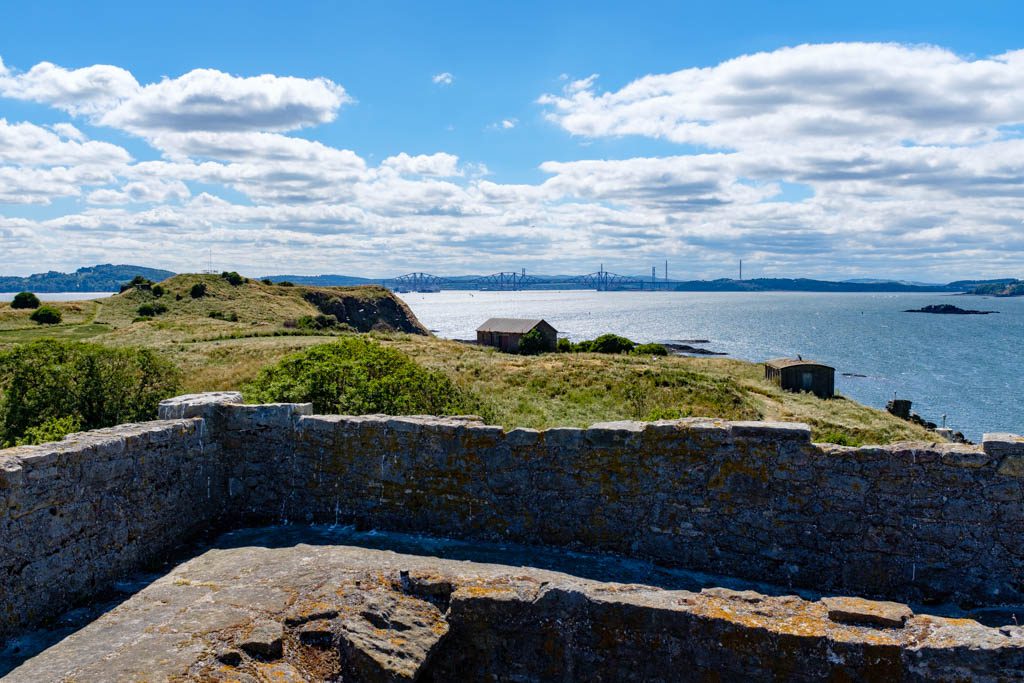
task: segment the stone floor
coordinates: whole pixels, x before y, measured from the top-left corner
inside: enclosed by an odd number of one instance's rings
[[[1024,628],[993,628],[933,609],[819,595],[660,567],[645,562],[512,545],[481,544],[325,526],[286,526],[230,532],[163,575],[144,576],[120,586],[121,594],[74,611],[51,629],[27,634],[8,643],[2,653],[0,672],[9,681],[372,681],[480,679],[501,680],[696,680],[710,671],[752,680],[814,680],[841,673],[845,680],[887,680],[898,672],[904,680],[942,680],[965,674],[982,681],[986,675],[1024,675]]]

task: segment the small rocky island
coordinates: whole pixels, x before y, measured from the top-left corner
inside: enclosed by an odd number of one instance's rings
[[[942,304],[938,305],[929,305],[919,309],[910,309],[903,311],[910,313],[950,314],[959,315],[985,315],[993,313],[995,311],[990,311],[963,309],[951,304]]]

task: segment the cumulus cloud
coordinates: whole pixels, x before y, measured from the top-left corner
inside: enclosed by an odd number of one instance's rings
[[[498,261],[554,272],[590,271],[601,261],[627,272],[640,272],[665,258],[683,261],[692,277],[716,276],[739,255],[763,274],[826,276],[867,273],[939,280],[981,273],[1018,274],[1024,243],[1024,94],[1022,52],[968,59],[936,47],[877,44],[804,45],[732,59],[718,65],[638,78],[617,90],[601,91],[597,75],[564,80],[561,92],[540,98],[548,117],[568,133],[586,138],[639,135],[687,145],[662,156],[594,159],[571,157],[540,162],[539,182],[505,183],[486,175],[481,159],[461,159],[452,153],[414,154],[398,151],[375,164],[348,149],[289,132],[331,121],[350,98],[343,87],[328,80],[270,76],[242,77],[204,69],[143,85],[126,71],[105,65],[71,70],[45,63],[21,73],[0,62],[0,95],[42,102],[86,120],[88,136],[72,120],[48,125],[0,120],[0,204],[59,203],[59,214],[36,220],[0,215],[0,233],[9,267],[30,271],[39,253],[63,254],[71,242],[83,259],[127,261],[161,259],[160,265],[182,270],[200,267],[179,249],[183,240],[196,239],[234,257],[232,266],[255,275],[283,269],[318,273],[343,262],[349,271],[384,276],[416,267],[459,273]],[[139,135],[154,151],[142,162],[103,137],[110,127]],[[506,131],[519,123],[511,117],[486,127]]]
[[[217,132],[286,131],[333,121],[340,106],[351,100],[342,87],[325,78],[307,79],[269,75],[239,77],[209,69],[196,69],[180,77],[145,86],[140,91],[103,114],[98,120],[100,124],[143,134],[170,132]]]
[[[443,86],[448,86],[452,84],[454,80],[454,76],[448,72],[444,72],[436,74],[432,78],[432,83]]]
[[[398,155],[386,158],[380,165],[382,169],[390,169],[399,174],[411,174],[444,177],[463,175],[458,168],[458,156],[446,153],[438,153],[430,155],[421,155],[411,156],[403,152]]]
[[[597,91],[595,75],[569,84],[561,94],[547,94],[539,99],[548,109],[548,117],[571,133],[582,136],[639,135],[714,147],[739,148],[765,142],[827,143],[837,139],[895,143],[909,140],[925,144],[943,143],[960,144],[994,138],[1000,126],[1024,122],[1024,50],[982,59],[966,59],[939,47],[865,43],[838,43],[800,46],[742,56],[714,66],[644,76],[615,91]]]
[[[131,73],[124,69],[108,65],[99,65],[70,70],[45,61],[34,66],[28,72],[16,74],[7,69],[0,69],[0,95],[8,98],[32,101],[50,105],[76,115],[92,115],[109,110],[120,102],[137,94],[141,88]]]

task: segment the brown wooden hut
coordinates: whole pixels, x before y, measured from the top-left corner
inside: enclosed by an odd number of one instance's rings
[[[815,361],[805,360],[801,358],[782,358],[765,362],[765,378],[779,385],[784,390],[798,392],[805,391],[810,392],[821,398],[830,398],[834,396],[834,368]]]
[[[557,330],[544,320],[538,319],[491,318],[477,328],[477,344],[495,347],[507,352],[513,353],[518,351],[519,341],[524,335],[532,330],[537,329],[543,337],[546,343],[546,351],[555,351],[557,342]]]

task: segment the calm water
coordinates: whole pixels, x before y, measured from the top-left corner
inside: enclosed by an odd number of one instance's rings
[[[571,340],[591,338],[608,331],[642,342],[708,338],[707,348],[728,353],[733,357],[754,361],[799,354],[837,367],[836,390],[863,403],[881,408],[895,393],[914,402],[914,411],[939,424],[944,413],[948,424],[977,442],[983,432],[1002,431],[1024,433],[1024,370],[1019,353],[1024,335],[1024,298],[1000,299],[926,294],[722,293],[656,292],[448,292],[401,295],[424,324],[446,338],[475,338],[475,328],[489,317],[543,317]],[[987,316],[909,314],[901,311],[939,303],[952,303],[964,308],[999,311]],[[840,373],[858,373],[867,377],[844,377]]]
[[[36,296],[42,301],[60,302],[88,300],[108,297],[114,294],[110,292],[73,292],[51,293],[41,293],[37,292]],[[0,291],[0,302],[12,300],[16,293],[12,292],[6,293]]]

